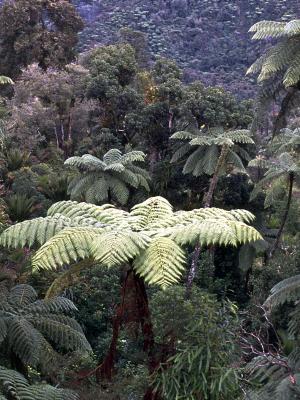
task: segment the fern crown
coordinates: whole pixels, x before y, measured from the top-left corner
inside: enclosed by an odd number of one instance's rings
[[[130,188],[137,189],[142,189],[147,192],[150,190],[149,185],[150,176],[147,171],[134,163],[144,162],[145,158],[145,154],[140,151],[133,151],[123,154],[117,149],[111,149],[104,155],[102,160],[90,154],[86,154],[81,157],[77,156],[69,158],[65,161],[65,165],[74,166],[79,170],[79,175],[70,182],[68,189],[71,199],[78,200],[84,200],[91,203],[99,204],[111,199],[122,205],[127,203],[130,193]]]
[[[10,247],[29,245],[36,245],[41,246],[33,258],[33,269],[54,269],[84,259],[92,259],[106,267],[119,266],[126,263],[132,263],[135,271],[149,283],[158,285],[163,288],[180,280],[186,261],[185,249],[189,246],[199,242],[203,245],[229,245],[236,246],[240,244],[255,241],[261,238],[260,234],[248,224],[254,218],[252,214],[245,210],[237,210],[227,211],[217,208],[197,209],[190,211],[180,211],[174,212],[170,203],[162,197],[153,197],[133,207],[130,212],[119,210],[111,205],[96,206],[91,204],[66,201],[54,204],[48,211],[47,217],[30,220],[9,227],[0,237],[1,244]]]
[[[175,132],[170,138],[187,142],[179,147],[173,155],[171,162],[173,163],[186,158],[183,170],[184,175],[190,173],[195,176],[199,176],[205,174],[210,175],[214,174],[216,165],[219,157],[222,146],[228,146],[228,150],[223,168],[220,172],[221,174],[226,172],[226,165],[231,164],[240,171],[245,171],[243,160],[250,161],[249,153],[240,145],[251,144],[255,144],[248,130],[235,130],[225,131],[220,128],[213,128],[206,132],[198,131],[194,133],[185,131]]]

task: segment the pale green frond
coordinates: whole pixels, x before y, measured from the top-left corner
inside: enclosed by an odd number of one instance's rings
[[[102,230],[100,229],[84,227],[78,227],[74,228],[69,228],[62,231],[46,242],[35,254],[32,261],[32,266],[34,270],[39,269],[53,270],[65,264],[67,265],[80,259],[88,258],[91,256],[90,249],[90,245],[95,236],[101,234]]]
[[[146,155],[141,151],[131,151],[127,153],[123,154],[120,160],[120,163],[124,165],[129,165],[134,162],[144,162],[145,160]]]
[[[103,156],[103,160],[106,165],[112,164],[113,163],[120,162],[122,155],[121,151],[117,149],[111,149]]]
[[[52,205],[48,210],[47,215],[49,216],[53,216],[56,214],[60,214],[68,218],[73,218],[82,217],[87,218],[91,217],[96,219],[100,222],[102,222],[103,216],[106,222],[107,213],[113,210],[120,213],[125,213],[121,210],[117,210],[113,205],[109,204],[104,204],[100,206],[83,202],[69,201],[62,201]]]
[[[43,218],[41,217],[19,223],[11,226],[4,231],[0,236],[0,243],[2,246],[15,248],[18,247],[24,247],[25,245],[32,246],[36,243],[41,244],[39,245],[46,243],[49,239],[62,230],[72,224],[70,219],[61,215],[56,215]]]
[[[112,163],[106,166],[105,171],[110,171],[118,173],[122,173],[125,169],[125,166],[123,164],[116,162],[114,163]]]
[[[214,142],[214,138],[209,136],[204,136],[198,136],[190,141],[189,144],[192,146],[209,146]]]
[[[248,166],[249,167],[253,167],[261,169],[267,169],[270,165],[269,161],[264,157],[260,156],[257,156],[256,158],[249,161]]]
[[[286,279],[280,282],[271,289],[271,295],[267,299],[264,304],[267,308],[272,309],[285,302],[298,301],[300,297],[300,275],[297,275]]]
[[[234,143],[247,144],[255,144],[254,140],[252,139],[250,131],[245,129],[240,129],[242,130],[231,130],[224,133],[224,136],[227,138],[231,139]]]
[[[297,20],[292,20],[286,23],[285,28],[284,26],[284,31],[288,36],[292,36],[299,35],[300,33],[300,19],[295,19]]]
[[[14,82],[11,78],[1,75],[0,76],[0,85],[10,84],[13,85],[14,83]]]
[[[269,51],[262,66],[260,73],[258,77],[258,83],[268,79],[273,75],[281,71],[286,68],[286,67],[290,62],[290,60],[294,58],[299,49],[299,41],[294,39],[288,41],[284,40],[273,46]]]
[[[91,253],[94,259],[100,263],[108,267],[117,266],[122,265],[140,254],[141,251],[145,249],[150,241],[150,238],[145,234],[141,232],[137,232],[122,230],[118,231],[106,232],[103,233],[93,240],[91,247]]]
[[[185,140],[191,140],[197,137],[198,137],[198,135],[194,133],[185,131],[179,131],[170,136],[170,139]]]
[[[202,167],[202,158],[205,153],[206,150],[205,147],[200,146],[200,147],[193,152],[187,159],[183,169],[183,174],[193,173],[196,168],[197,168],[197,173],[200,173],[200,169],[199,162]]]
[[[287,70],[283,78],[283,83],[285,87],[289,87],[295,85],[299,82],[300,78],[300,51],[298,50],[298,52],[295,56],[292,61],[289,65]],[[298,48],[299,50],[299,45],[298,43]]]
[[[177,283],[180,279],[183,272],[186,259],[184,252],[174,241],[169,238],[161,237],[153,239],[153,240],[148,247],[134,262],[134,266],[136,273],[143,277],[146,282],[150,284],[154,284],[158,285],[163,289],[172,284]]]
[[[229,149],[229,150],[226,157],[226,163],[229,164],[233,165],[234,167],[243,172],[245,172],[245,168],[243,163],[241,159],[237,153]]]
[[[108,183],[109,183],[111,193],[113,198],[122,205],[126,204],[128,200],[130,192],[125,183],[119,179],[114,177],[111,177]]]
[[[234,216],[237,221],[239,221],[249,223],[253,222],[255,219],[255,215],[249,211],[247,210],[240,209],[236,209],[234,210],[230,210],[229,213]]]
[[[89,203],[100,203],[107,200],[109,195],[109,184],[106,178],[103,176],[96,180],[95,179],[93,183],[85,192],[85,200]]]
[[[178,162],[180,160],[187,154],[191,151],[191,147],[189,143],[186,143],[178,148],[173,155],[170,161],[172,163]]]
[[[127,169],[122,172],[122,180],[129,185],[137,189],[140,183],[139,175],[138,175],[130,170],[128,167]]]
[[[219,151],[217,146],[210,146],[206,152],[205,153],[203,158],[202,159],[202,169],[204,173],[208,175],[212,175],[214,174],[218,159],[219,155]],[[193,175],[197,176],[201,175],[200,170],[198,171],[197,166],[194,170],[194,171]]]
[[[103,171],[102,173],[96,172],[91,172],[87,174],[80,175],[72,180],[69,185],[68,188],[68,194],[70,194],[71,200],[73,200],[78,199],[79,201],[85,198],[86,191],[93,185],[95,181],[100,179],[103,178]]]
[[[260,57],[250,66],[246,72],[246,75],[252,74],[256,74],[260,72],[265,61],[268,55],[268,52]]]
[[[78,156],[74,156],[67,159],[64,163],[66,165],[73,166],[83,170],[90,171],[100,170],[100,171],[105,169],[106,165],[106,164],[97,158],[89,154],[87,154],[80,157]]]
[[[253,39],[262,40],[260,39],[273,38],[284,36],[284,31],[286,23],[285,22],[265,21],[260,21],[252,26],[249,31],[250,32],[255,32]]]
[[[138,230],[150,230],[158,226],[164,219],[168,218],[173,215],[173,210],[171,205],[165,198],[158,196],[150,198],[143,202],[135,206],[131,209],[130,216],[135,217],[135,223],[132,225]]]

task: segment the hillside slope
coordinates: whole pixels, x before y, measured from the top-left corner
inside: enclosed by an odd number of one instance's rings
[[[148,0],[73,0],[86,22],[86,27],[81,35],[81,49],[87,49],[98,43],[107,44],[117,40],[117,33],[120,28],[128,26],[146,33],[148,37],[150,50],[153,56],[161,55],[176,59],[180,66],[185,69],[186,80],[200,78],[210,84],[220,84],[245,97],[251,95],[253,90],[252,81],[244,76],[245,71],[262,49],[255,43],[251,42],[248,32],[250,26],[257,21],[265,19],[280,20],[286,20],[300,17],[300,2],[295,0]]]

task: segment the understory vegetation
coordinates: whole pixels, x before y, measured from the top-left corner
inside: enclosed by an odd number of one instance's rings
[[[243,37],[252,35],[259,58],[252,64],[249,60],[247,75],[256,89],[238,97],[223,86],[208,85],[206,80],[187,79],[188,58],[191,46],[184,51],[181,41],[172,58],[176,35],[171,46],[162,41],[166,32],[160,23],[164,9],[154,19],[152,7],[134,9],[135,25],[127,11],[129,1],[121,1],[118,9],[111,10],[109,1],[103,1],[103,9],[111,18],[91,33],[98,20],[85,24],[77,11],[82,11],[82,1],[15,0],[1,2],[0,14],[0,400],[291,400],[300,398],[300,256],[299,239],[300,217],[300,19],[294,19],[294,2],[277,2],[284,12],[281,21],[262,20],[251,26],[254,18],[242,19],[245,9],[241,6],[239,24],[243,24]],[[202,12],[196,13],[197,1],[164,1],[171,10],[175,25],[194,20],[208,24],[218,2],[205,2]],[[232,25],[225,24],[223,42],[206,36],[207,46],[226,46],[233,36]],[[221,25],[236,2],[225,1],[217,19]],[[102,45],[91,46],[102,32],[112,29],[111,38]],[[203,57],[194,68],[205,72],[210,56],[197,48]],[[266,13],[270,5],[255,8],[255,18]],[[211,59],[215,74],[223,74],[216,59]],[[86,1],[87,9],[100,5]]]

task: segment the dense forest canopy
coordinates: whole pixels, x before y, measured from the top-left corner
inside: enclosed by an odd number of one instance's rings
[[[291,0],[210,1],[182,0],[163,1],[107,0],[3,0],[0,6],[0,400],[287,400],[300,399],[300,256],[299,239],[300,217],[300,10],[298,2]]]

